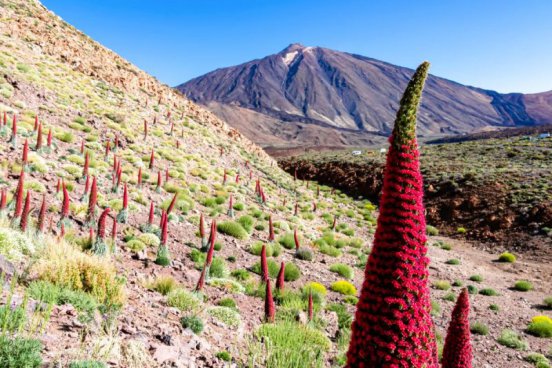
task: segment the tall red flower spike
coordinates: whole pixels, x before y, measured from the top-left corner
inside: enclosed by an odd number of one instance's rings
[[[236,184],[239,184],[240,180],[240,176],[239,174],[240,173],[236,174],[235,181]]]
[[[88,192],[90,188],[90,176],[87,175],[86,178],[84,187],[83,196],[86,196],[84,195],[88,194]]]
[[[95,176],[94,175],[92,182],[90,190],[89,202],[88,209],[88,220],[90,221],[94,220],[95,216],[95,209],[97,201],[97,180]]]
[[[161,217],[159,225],[159,228],[162,229],[165,219],[165,218],[167,215],[165,210],[162,210]]]
[[[23,204],[23,194],[24,190],[25,174],[24,170],[22,170],[18,181],[18,185],[15,194],[15,201],[16,199],[15,205],[14,218],[17,218],[21,216]]]
[[[162,225],[161,230],[161,245],[166,245],[168,240],[168,218],[166,214],[165,214]]]
[[[104,209],[99,218],[98,222],[98,226],[97,235],[99,239],[105,239],[106,231],[106,221],[110,211],[110,208],[105,208],[107,209]]]
[[[452,313],[452,317],[448,329],[443,351],[442,364],[442,368],[472,368],[472,348],[470,340],[469,309],[470,309],[468,292],[465,287],[461,292]]]
[[[210,267],[212,262],[213,257],[216,238],[216,222],[217,221],[213,220],[211,226],[211,234],[209,240],[209,248],[208,250],[206,259],[206,263],[205,263],[207,267]]]
[[[47,140],[47,146],[50,147],[51,147],[52,143],[52,129],[50,128],[48,133]]]
[[[35,115],[34,125],[33,127],[33,131],[37,131],[39,123],[38,119],[38,115]]]
[[[296,250],[298,250],[300,247],[300,243],[298,238],[297,229],[295,229],[294,232],[294,241]]]
[[[334,214],[332,226],[332,230],[335,230],[336,228],[337,218]]]
[[[274,301],[270,284],[269,278],[266,282],[265,304],[265,321],[268,322],[274,322],[275,318],[275,308]]]
[[[42,233],[44,232],[45,222],[46,213],[47,207],[46,196],[47,195],[43,194],[41,207],[40,207],[38,219],[37,223],[37,227],[38,231]]]
[[[202,239],[205,238],[204,218],[203,214],[200,214],[199,229],[200,236]]]
[[[146,139],[148,135],[148,125],[147,120],[144,120],[144,139]]]
[[[206,265],[204,265],[196,286],[195,291],[199,292],[200,291],[203,289],[205,281],[206,269],[207,268]]]
[[[61,239],[64,238],[66,232],[65,231],[65,226],[63,222],[62,221],[61,226],[59,238]]]
[[[365,275],[352,328],[352,334],[347,357],[347,367],[385,367],[438,368],[438,363],[433,321],[430,314],[431,308],[428,280],[428,265],[423,198],[423,183],[419,165],[419,155],[416,138],[416,114],[429,64],[425,61],[416,71],[402,98],[390,142],[386,165],[379,217],[372,250],[365,269]]]
[[[111,235],[112,240],[115,242],[117,235],[117,222],[114,218],[113,221]]]
[[[221,184],[225,185],[227,181],[227,172],[225,168],[223,175],[223,183]]]
[[[298,203],[296,202],[294,206],[294,216],[297,216],[298,214]]]
[[[21,217],[20,226],[21,231],[25,232],[28,224],[28,218],[30,210],[31,191],[29,190],[28,189],[26,196],[25,202],[22,213]]]
[[[127,183],[124,184],[123,193],[123,210],[127,210],[128,206],[128,192]]]
[[[56,194],[60,192],[59,191],[61,190],[61,180],[59,177],[56,184]]]
[[[272,215],[269,215],[269,232],[268,241],[270,241],[271,242],[275,240],[275,237],[273,224],[272,219]]]
[[[63,195],[62,208],[61,215],[62,219],[66,218],[69,214],[70,199],[69,196],[65,183],[63,181],[62,186]]]
[[[81,140],[80,151],[81,154],[85,153],[84,152],[84,140]]]
[[[87,152],[86,151],[84,164],[83,171],[83,177],[87,177],[88,176],[89,166],[89,153]]]
[[[276,288],[281,291],[284,289],[285,273],[285,264],[282,260],[279,272],[277,278],[276,284]]]
[[[312,292],[313,291],[309,292],[308,303],[308,320],[311,321],[313,320],[313,301]]]
[[[15,114],[13,115],[12,126],[12,140],[14,140],[16,138],[17,134],[17,119]]]
[[[266,246],[263,244],[261,252],[261,277],[263,282],[266,282],[269,278],[267,261],[266,250]]]
[[[0,210],[4,210],[6,208],[7,202],[7,198],[6,189],[3,188],[0,193]]]
[[[110,142],[108,141],[106,141],[105,148],[105,159],[107,159],[109,155],[110,151]]]
[[[155,157],[154,153],[154,150],[152,149],[150,157],[149,166],[150,171],[152,168],[153,170]]]
[[[150,226],[153,225],[154,219],[154,204],[152,200],[150,203],[149,215],[148,218],[148,223]]]
[[[38,129],[36,142],[36,146],[35,148],[36,150],[40,150],[42,147],[42,124],[39,124]]]
[[[142,183],[142,168],[140,167],[138,171],[137,179],[137,183],[138,187],[141,187]]]
[[[159,171],[158,174],[157,180],[156,191],[159,191],[162,185],[162,180],[161,171]]]
[[[167,210],[167,214],[170,214],[174,208],[175,205],[177,200],[178,195],[178,191],[177,193],[176,191],[173,197]]]
[[[24,164],[25,166],[28,162],[28,149],[29,151],[28,139],[26,138],[23,146],[22,159],[23,166]]]

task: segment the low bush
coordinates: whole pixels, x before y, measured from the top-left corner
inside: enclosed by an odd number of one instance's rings
[[[479,292],[480,295],[491,296],[495,296],[499,295],[497,291],[491,288],[483,288],[485,289],[481,289]]]
[[[235,300],[231,298],[224,298],[218,301],[217,305],[230,308],[236,309],[237,306]]]
[[[73,362],[69,364],[69,368],[107,368],[107,365],[99,361],[88,360],[84,361],[81,361]]]
[[[552,309],[552,296],[548,297],[546,297],[543,301],[543,305],[548,309]]]
[[[354,277],[354,273],[353,269],[349,266],[345,264],[338,263],[330,266],[330,271],[339,274],[340,276],[350,280]]]
[[[236,221],[249,233],[251,233],[253,229],[254,221],[253,217],[246,215],[242,216]]]
[[[344,295],[356,295],[357,291],[354,285],[347,281],[343,280],[340,280],[333,283],[330,288],[334,291]]]
[[[19,337],[13,338],[2,334],[0,337],[0,367],[5,368],[39,368],[42,364],[42,359],[40,354],[42,350],[42,346],[41,342],[35,339],[30,339]]]
[[[513,263],[516,261],[516,257],[514,254],[507,252],[505,252],[501,254],[498,259],[499,262],[508,263]]]
[[[474,334],[483,335],[487,335],[489,331],[487,326],[484,324],[480,322],[473,322],[470,327],[470,331]]]
[[[147,283],[146,287],[151,290],[155,290],[163,295],[167,295],[175,289],[176,289],[178,285],[175,279],[170,275],[161,275]]]
[[[316,282],[309,282],[303,286],[303,293],[308,295],[311,291],[314,294],[319,294],[322,296],[326,296],[327,294],[327,290],[325,286],[320,283]]]
[[[531,322],[526,330],[532,335],[543,338],[552,338],[552,319],[547,316],[542,315],[538,316],[532,318]]]
[[[217,230],[221,233],[228,235],[241,240],[247,239],[249,235],[247,231],[243,227],[240,223],[233,221],[225,221],[217,225]]]
[[[220,322],[221,322],[230,327],[235,328],[239,327],[241,323],[241,318],[239,313],[235,309],[222,306],[215,306],[217,307],[212,307],[207,310],[208,314]]]
[[[521,281],[517,281],[514,285],[514,289],[518,291],[525,292],[529,291],[533,289],[533,286],[531,282],[524,280],[519,280]]]
[[[288,233],[282,236],[283,237],[278,238],[278,243],[287,249],[294,249],[295,247],[294,234],[292,233]]]
[[[433,285],[436,289],[441,290],[449,290],[451,287],[450,282],[445,280],[438,280],[434,282],[433,281]]]
[[[221,351],[216,354],[216,357],[222,360],[227,362],[231,361],[232,358],[229,352],[225,351]]]
[[[176,289],[168,294],[167,299],[167,303],[169,306],[174,307],[184,312],[191,313],[198,313],[203,307],[202,301],[198,295],[194,293],[187,291],[183,289]]]
[[[299,267],[293,263],[289,262],[285,264],[285,268],[284,277],[285,281],[294,281],[300,278],[301,274]],[[267,264],[270,278],[276,278],[278,274],[281,265],[277,263],[270,259],[267,262]],[[261,275],[261,266],[259,261],[251,267],[251,271],[257,274]]]
[[[528,350],[528,343],[521,338],[515,331],[506,329],[502,331],[497,341],[499,344],[518,350]]]
[[[450,259],[446,261],[446,264],[451,265],[460,265],[461,263],[462,262],[458,259]]]
[[[483,281],[483,276],[477,274],[475,275],[470,276],[469,280],[474,282],[478,282],[478,283]]]
[[[542,354],[538,353],[530,353],[523,359],[526,361],[534,364],[536,368],[550,368],[550,362],[548,358]]]
[[[202,319],[197,316],[185,316],[181,318],[180,322],[183,328],[188,328],[197,335],[201,334],[204,328],[204,325]]]
[[[296,251],[295,256],[295,257],[301,260],[310,261],[312,261],[313,257],[313,254],[311,250],[305,247],[301,247]]]
[[[437,236],[439,234],[439,230],[435,227],[430,225],[426,225],[426,234],[430,236]]]

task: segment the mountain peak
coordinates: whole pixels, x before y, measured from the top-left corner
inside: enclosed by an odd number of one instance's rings
[[[289,45],[280,52],[280,54],[285,54],[291,52],[304,50],[306,47],[300,43],[292,43]]]

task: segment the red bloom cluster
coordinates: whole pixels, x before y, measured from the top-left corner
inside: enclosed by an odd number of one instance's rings
[[[274,322],[275,318],[275,308],[274,301],[270,284],[269,278],[266,282],[265,304],[265,320],[268,322]]]
[[[47,207],[46,196],[47,195],[43,194],[42,203],[40,208],[39,215],[37,223],[37,228],[40,232],[44,232],[45,220],[46,213]]]
[[[269,215],[269,234],[268,241],[272,241],[271,242],[275,240],[274,228],[273,226],[272,217],[273,216]]]
[[[18,185],[15,194],[15,205],[14,218],[19,218],[17,217],[21,216],[23,204],[23,196],[24,188],[25,174],[24,170],[22,170],[18,181]]]
[[[20,226],[21,231],[25,232],[28,224],[28,218],[30,211],[30,209],[31,191],[29,190],[26,195],[25,203],[23,209],[21,217]]]
[[[110,208],[105,208],[107,209],[104,209],[99,218],[98,223],[98,228],[97,232],[99,240],[100,239],[105,239],[106,229],[106,223],[107,217],[110,211]]]
[[[460,294],[452,314],[452,318],[448,330],[443,351],[442,368],[472,368],[472,349],[470,340],[469,309],[470,309],[468,291],[464,288]]]
[[[372,250],[365,271],[365,276],[352,328],[352,335],[347,357],[347,367],[381,367],[438,368],[437,350],[434,333],[428,284],[428,266],[423,199],[423,183],[420,171],[419,156],[415,134],[416,110],[429,64],[424,63],[416,72],[403,97],[393,133],[390,138],[390,147],[387,158],[379,217]]]
[[[268,269],[266,251],[266,246],[263,244],[261,252],[261,273],[262,281],[265,282],[269,279]]]
[[[92,221],[95,217],[95,209],[97,201],[97,181],[96,177],[93,177],[92,183],[90,191],[88,210],[88,221]]]
[[[281,266],[278,274],[276,284],[276,288],[281,291],[282,290],[284,289],[285,267],[285,263],[283,262],[281,262]]]

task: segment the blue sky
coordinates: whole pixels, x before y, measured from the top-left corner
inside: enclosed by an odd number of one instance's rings
[[[44,5],[87,34],[169,85],[175,85],[217,68],[234,65],[280,51],[290,43],[298,42],[308,46],[321,46],[372,57],[403,66],[414,67],[425,59],[431,61],[433,74],[466,84],[506,92],[539,92],[552,90],[552,0],[332,0],[116,0],[43,0]]]

